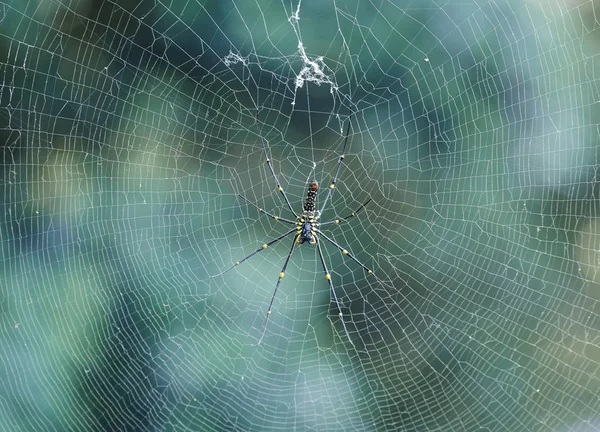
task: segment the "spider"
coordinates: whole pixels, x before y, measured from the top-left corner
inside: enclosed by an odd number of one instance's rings
[[[260,345],[264,337],[272,310],[273,303],[293,252],[296,245],[307,243],[316,246],[325,276],[337,307],[339,317],[350,344],[354,346],[342,317],[343,315],[323,253],[321,245],[321,238],[335,247],[344,255],[351,259],[365,270],[367,274],[375,276],[371,270],[361,262],[351,253],[323,232],[320,227],[333,224],[339,224],[357,215],[371,200],[370,198],[356,210],[344,218],[338,218],[324,222],[320,222],[320,216],[324,211],[334,189],[344,158],[350,130],[350,120],[348,124],[342,152],[339,159],[333,180],[329,186],[327,194],[320,210],[316,210],[316,199],[319,188],[317,181],[312,181],[308,186],[308,191],[300,215],[295,212],[275,173],[272,163],[268,155],[267,148],[261,135],[260,136],[265,159],[276,185],[276,189],[281,195],[287,207],[294,216],[295,220],[288,219],[269,213],[241,195],[238,196],[264,214],[279,222],[294,226],[293,228],[280,236],[265,243],[253,252],[221,272],[210,277],[215,278],[226,273],[255,255],[287,237],[293,235],[293,240],[285,261],[279,275],[267,312],[263,330],[257,345]]]

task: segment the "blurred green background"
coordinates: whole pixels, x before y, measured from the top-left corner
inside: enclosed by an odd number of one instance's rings
[[[600,3],[580,0],[417,1],[257,1],[129,2],[44,0],[0,2],[0,134],[2,145],[2,213],[0,237],[0,430],[13,431],[434,431],[600,431],[600,223],[598,218],[600,93]],[[264,161],[263,142],[294,208],[300,212],[308,182],[315,179],[325,188],[334,172],[350,122],[345,162],[323,221],[346,215],[371,198],[365,210],[346,224],[327,226],[327,232],[378,275],[374,279],[328,244],[324,251],[351,340],[345,335],[314,247],[303,245],[295,251],[277,296],[263,343],[256,347],[277,277],[289,249],[287,239],[220,277],[209,278],[287,230],[287,226],[260,215],[237,194],[278,215],[291,219]]]

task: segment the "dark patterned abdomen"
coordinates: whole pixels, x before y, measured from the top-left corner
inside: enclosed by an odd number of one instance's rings
[[[314,180],[309,186],[309,187],[304,206],[304,210],[308,213],[314,213],[315,209],[316,198],[318,190],[318,183]]]

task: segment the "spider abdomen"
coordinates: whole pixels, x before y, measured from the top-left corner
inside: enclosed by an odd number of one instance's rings
[[[316,206],[316,198],[318,190],[318,184],[316,181],[312,181],[309,186],[303,210],[302,217],[298,219],[297,226],[298,224],[297,235],[297,243],[301,244],[307,241],[312,244],[316,244],[316,238],[314,235],[318,218],[318,214],[315,210]]]
[[[304,211],[309,214],[314,213],[316,205],[316,198],[318,190],[318,182],[314,181],[310,183],[305,202],[304,207]]]

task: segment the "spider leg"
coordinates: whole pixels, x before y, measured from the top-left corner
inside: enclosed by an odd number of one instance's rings
[[[329,187],[328,192],[321,209],[319,214],[322,214],[324,210],[334,188],[340,171],[341,166],[345,156],[344,154],[346,149],[350,128],[351,123],[349,119],[345,140],[343,148],[342,153],[339,158],[339,160],[335,175],[333,180]]]
[[[296,232],[296,228],[291,230],[267,243],[264,244],[255,251],[249,255],[242,259],[238,261],[231,266],[219,273],[208,277],[211,279],[215,278],[229,271],[263,250],[275,243],[291,234]]]
[[[259,135],[266,162],[269,168],[275,182],[277,191],[279,191],[283,197],[283,198],[289,209],[296,218],[298,218],[298,214],[294,210],[278,179],[276,175],[270,159],[268,155],[267,149],[264,138],[262,137],[261,128],[260,126],[259,131]],[[257,122],[259,113],[257,109],[256,120]]]
[[[280,217],[267,212],[261,208],[259,207],[254,203],[243,196],[241,195],[237,195],[244,200],[249,204],[253,206],[261,213],[263,213],[268,216],[276,220],[276,221],[280,221],[291,224],[295,224],[296,222],[283,218]]]
[[[353,212],[348,216],[344,218],[340,218],[333,220],[321,223],[320,224],[321,226],[325,225],[334,224],[339,224],[343,222],[352,217],[355,217],[361,209],[362,210],[372,199],[370,198],[356,210]]]
[[[343,255],[347,255],[349,257],[365,270],[368,274],[372,275],[377,278],[374,274],[372,270],[367,267],[356,258],[349,252],[341,246],[336,242],[327,236],[322,232],[319,230],[317,230],[317,233],[341,251]]]
[[[272,306],[280,284],[282,279],[283,278],[296,243],[296,238],[294,238],[291,247],[284,264],[278,278],[274,292],[270,302],[262,333],[257,345],[260,345],[264,337],[272,310]]]
[[[323,269],[325,273],[325,278],[327,279],[330,289],[338,310],[338,315],[343,326],[346,335],[351,345],[354,346],[354,344],[348,332],[345,324],[343,318],[343,314],[336,294],[334,288],[333,284],[331,280],[331,276],[327,268],[325,261],[319,241],[316,243],[321,262]]]

